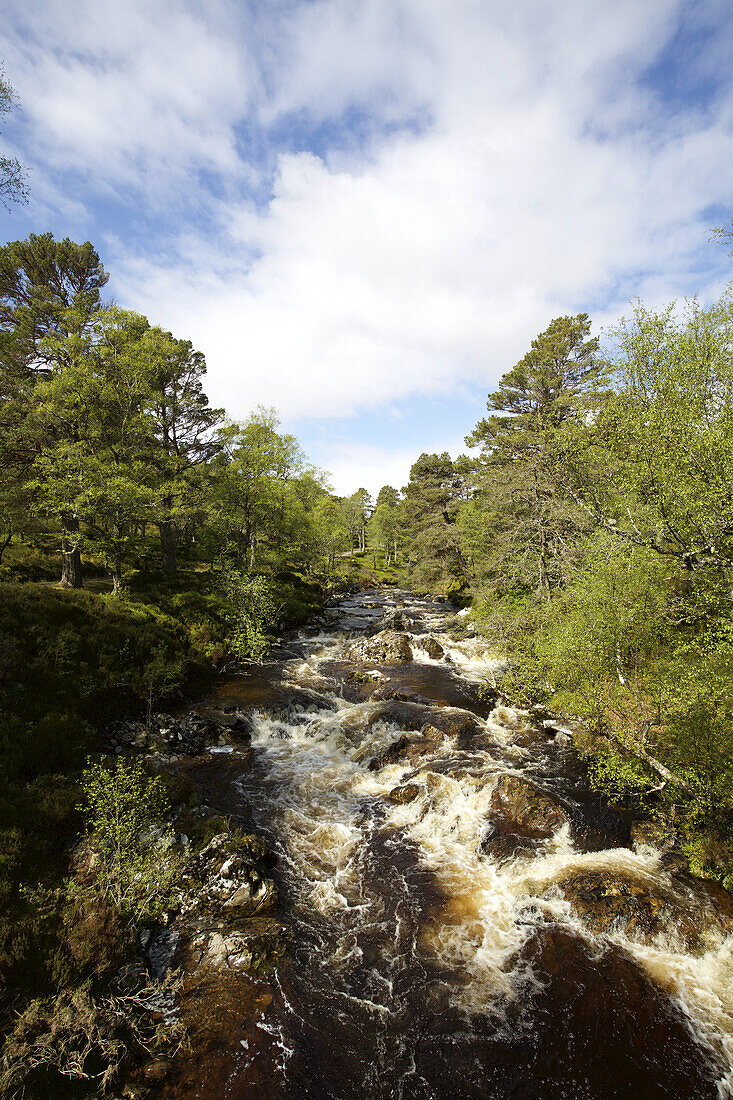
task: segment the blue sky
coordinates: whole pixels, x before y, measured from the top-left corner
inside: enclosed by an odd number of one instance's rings
[[[0,58],[23,103],[0,138],[4,150],[31,167],[31,204],[0,215],[3,240],[47,230],[95,243],[111,275],[109,290],[115,300],[195,343],[208,357],[210,397],[241,418],[258,404],[273,405],[340,492],[404,483],[411,463],[423,449],[456,452],[483,411],[485,395],[554,316],[586,309],[599,329],[612,323],[637,295],[653,304],[694,292],[712,299],[730,280],[730,259],[710,231],[733,211],[733,8],[727,0],[409,0],[127,1],[123,6],[99,0],[5,0]]]

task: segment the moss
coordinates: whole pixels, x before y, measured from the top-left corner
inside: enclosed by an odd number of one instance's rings
[[[185,627],[156,609],[131,606],[89,593],[65,591],[37,584],[0,586],[0,703],[4,715],[0,723],[0,765],[9,777],[28,778],[40,773],[78,766],[94,744],[96,730],[114,715],[139,707],[159,683],[183,683],[205,666],[193,649]]]

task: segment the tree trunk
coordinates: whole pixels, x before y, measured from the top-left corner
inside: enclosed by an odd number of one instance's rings
[[[169,519],[159,523],[159,530],[163,568],[166,573],[173,574],[177,572],[177,533],[174,523]]]
[[[121,561],[119,557],[116,556],[112,572],[113,595],[119,595],[122,587],[122,572]]]
[[[77,517],[71,516],[66,516],[61,519],[62,527],[62,540],[61,544],[62,560],[62,568],[60,582],[60,587],[78,589],[82,588],[82,567],[80,551],[77,545],[75,536],[79,530],[79,522]]]

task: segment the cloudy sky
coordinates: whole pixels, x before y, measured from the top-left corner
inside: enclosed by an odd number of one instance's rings
[[[638,296],[655,303],[690,292],[711,298],[731,279],[731,259],[709,236],[733,211],[733,6],[726,0],[127,0],[4,0],[0,59],[22,102],[0,139],[5,153],[16,154],[31,168],[31,203],[0,215],[2,240],[48,230],[95,243],[111,276],[109,290],[117,301],[195,343],[208,357],[210,397],[241,418],[259,403],[276,406],[315,462],[331,471],[338,491],[405,483],[411,462],[422,450],[460,452],[463,437],[483,413],[486,394],[555,315],[585,310],[603,327]]]

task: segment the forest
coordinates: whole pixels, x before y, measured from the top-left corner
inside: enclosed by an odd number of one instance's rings
[[[488,396],[487,411],[466,437],[466,455],[421,454],[405,486],[338,497],[270,409],[258,408],[240,423],[210,405],[205,391],[206,359],[190,342],[103,298],[108,276],[94,247],[45,233],[0,249],[0,615],[0,898],[0,965],[5,991],[2,1012],[106,973],[115,909],[98,913],[85,934],[77,929],[80,900],[65,878],[64,853],[84,822],[79,783],[92,805],[105,806],[104,770],[80,779],[85,761],[99,760],[98,733],[113,716],[150,712],[244,659],[263,659],[277,634],[307,621],[333,592],[397,583],[420,593],[440,594],[470,610],[470,622],[506,661],[499,692],[509,704],[569,718],[593,785],[616,802],[650,813],[659,836],[674,837],[697,874],[733,883],[733,487],[733,301],[728,293],[709,307],[692,300],[653,311],[639,304],[600,344],[586,314],[555,318]]]
[[[0,252],[2,578],[26,615],[44,616],[63,591],[84,592],[85,608],[108,607],[186,632],[186,661],[211,666],[265,652],[268,632],[306,620],[320,596],[348,578],[401,581],[418,591],[441,592],[471,607],[476,623],[512,661],[504,689],[526,704],[548,704],[583,718],[596,781],[621,795],[653,788],[662,812],[691,830],[702,867],[715,870],[718,845],[699,839],[710,823],[727,831],[733,749],[729,691],[733,546],[733,382],[730,295],[707,308],[692,300],[654,312],[640,305],[600,344],[585,314],[554,319],[488,398],[486,415],[467,437],[468,455],[422,454],[403,489],[384,485],[374,502],[363,487],[346,499],[330,492],[327,475],[311,466],[293,436],[280,431],[275,410],[259,408],[240,424],[209,404],[204,388],[206,360],[190,343],[103,299],[107,275],[93,246],[45,235],[7,244]],[[152,660],[131,694],[164,690],[184,675],[178,658]]]

